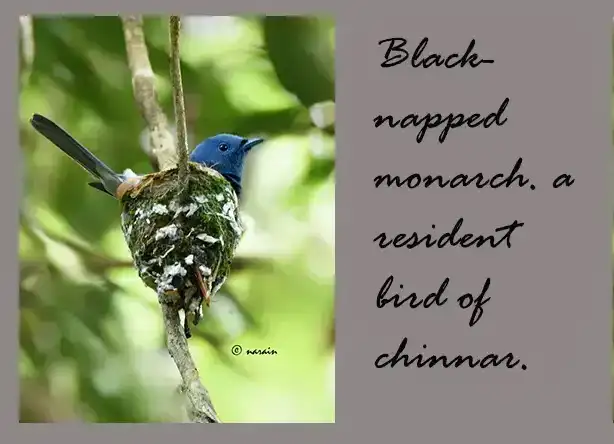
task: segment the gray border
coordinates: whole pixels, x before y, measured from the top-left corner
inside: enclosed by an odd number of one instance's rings
[[[372,6],[317,0],[291,7],[288,1],[209,0],[206,12],[213,15],[262,10],[279,13],[334,10],[337,16],[337,117],[338,127],[337,216],[337,333],[337,425],[258,426],[242,425],[204,430],[174,425],[107,426],[105,431],[82,425],[21,425],[15,430],[17,390],[16,366],[9,358],[2,361],[4,373],[1,401],[7,404],[3,417],[9,419],[2,433],[7,442],[90,442],[127,441],[168,442],[172,433],[192,434],[183,440],[290,442],[369,442],[390,437],[432,443],[459,441],[492,443],[543,442],[612,442],[610,387],[611,311],[610,245],[612,205],[607,206],[611,157],[610,93],[611,89],[611,29],[614,10],[610,0],[573,1],[547,0],[488,1],[432,1],[419,4],[392,2],[373,2]],[[473,223],[485,227],[520,216],[532,227],[515,250],[505,253],[449,254],[376,252],[368,240],[377,229],[402,230],[409,220],[416,225],[448,222],[458,216],[458,193],[385,193],[373,190],[369,179],[376,169],[431,164],[470,169],[469,155],[480,156],[480,170],[490,160],[503,167],[522,152],[533,176],[549,177],[570,165],[579,183],[566,193],[540,193],[520,198],[512,193],[504,206],[490,194],[461,196]],[[460,134],[442,162],[442,149],[433,144],[413,145],[397,131],[377,132],[370,128],[371,115],[385,104],[388,112],[442,107],[467,106],[467,94],[479,86],[482,93],[471,98],[475,108],[491,107],[490,98],[508,95],[514,100],[513,124],[494,132]],[[498,284],[487,314],[474,330],[465,328],[466,315],[434,311],[421,314],[376,311],[372,297],[384,272],[393,272],[425,291],[447,271],[463,288],[476,286],[478,278],[490,273]],[[415,39],[426,33],[449,48],[475,34],[485,52],[493,53],[499,64],[469,76],[455,71],[435,71],[428,77],[405,69],[377,70],[377,40],[396,34]],[[373,370],[374,355],[393,348],[401,335],[444,352],[478,352],[489,348],[511,350],[527,360],[529,371],[522,373],[509,372]],[[0,192],[7,204],[17,205],[18,159],[16,124],[5,117],[0,181],[6,181]],[[14,257],[16,216],[3,211],[2,253],[8,255],[0,272],[5,289],[18,280]],[[17,354],[16,318],[17,301],[6,293],[0,311],[4,357]],[[169,2],[137,0],[107,0],[107,10],[169,11]],[[75,0],[50,3],[40,0],[20,3],[22,11],[94,10]],[[7,116],[15,116],[15,70],[4,69],[1,95]],[[3,42],[15,41],[16,14],[5,13]],[[206,10],[199,0],[175,0],[173,7],[188,12]],[[433,94],[434,83],[445,77],[464,84],[460,92],[438,84],[439,94]],[[2,45],[5,63],[16,61],[16,45]],[[547,109],[551,118],[539,126],[532,118],[537,111]],[[512,63],[523,55],[535,64],[533,70]],[[396,211],[386,202],[394,194]]]

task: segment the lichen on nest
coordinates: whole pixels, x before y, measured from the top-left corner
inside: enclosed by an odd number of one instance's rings
[[[176,168],[143,176],[137,185],[125,192],[120,198],[123,206],[121,227],[140,277],[147,286],[157,291],[158,295],[182,295],[186,300],[200,301],[188,311],[194,311],[195,323],[200,319],[202,298],[192,298],[199,293],[199,277],[201,277],[209,298],[213,297],[227,279],[234,254],[244,230],[238,210],[238,199],[230,183],[215,171],[195,163],[189,163],[187,188],[179,188]]]

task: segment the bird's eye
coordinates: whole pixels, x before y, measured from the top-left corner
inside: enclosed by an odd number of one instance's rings
[[[218,147],[219,150],[223,152],[228,150],[228,145],[225,143],[221,143]]]

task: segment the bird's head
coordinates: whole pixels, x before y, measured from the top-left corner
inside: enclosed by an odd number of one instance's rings
[[[196,146],[190,155],[190,161],[202,164],[217,171],[233,184],[233,186],[238,193],[240,192],[241,180],[243,170],[243,166],[245,157],[250,150],[264,141],[260,138],[247,139],[236,135],[228,134],[218,134],[218,135],[208,138]]]

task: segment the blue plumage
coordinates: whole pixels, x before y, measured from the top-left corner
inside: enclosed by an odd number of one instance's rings
[[[116,197],[117,188],[128,178],[136,175],[128,169],[122,174],[116,173],[54,122],[38,114],[34,114],[30,121],[32,126],[41,134],[73,159],[99,181],[90,183],[89,185],[112,196]],[[263,142],[260,138],[249,139],[230,134],[219,134],[202,141],[190,154],[189,160],[206,166],[215,170],[225,177],[231,184],[239,197],[241,193],[241,184],[244,160],[248,152],[255,146]]]
[[[207,139],[196,146],[189,158],[190,161],[203,164],[217,171],[225,177],[232,185],[238,196],[241,194],[241,183],[243,171],[244,160],[248,152],[255,146],[263,142],[261,138],[248,139],[238,136],[230,134],[219,134],[215,136]]]

